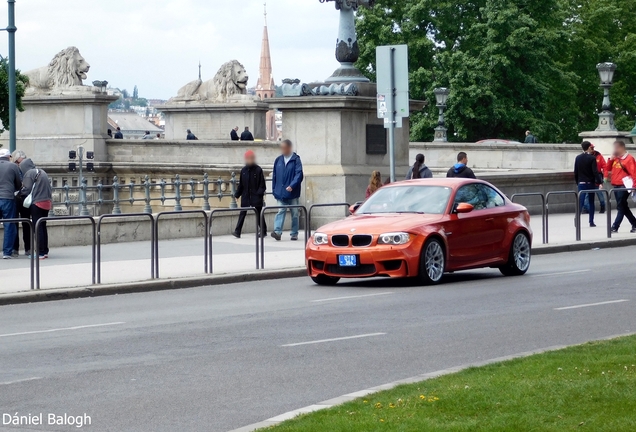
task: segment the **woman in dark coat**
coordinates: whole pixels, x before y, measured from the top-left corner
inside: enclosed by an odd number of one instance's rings
[[[265,224],[260,228],[260,216],[264,203],[264,197],[266,190],[266,184],[264,174],[262,168],[256,164],[256,159],[255,154],[252,150],[248,150],[245,154],[245,165],[241,171],[239,185],[235,194],[235,198],[240,200],[241,207],[253,207],[257,210],[260,233],[261,236],[266,236],[267,229]],[[237,238],[240,238],[247,211],[244,211],[240,213],[236,228],[232,235]]]

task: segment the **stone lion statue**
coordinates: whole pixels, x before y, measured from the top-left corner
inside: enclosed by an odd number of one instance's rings
[[[236,95],[243,95],[247,94],[247,87],[249,76],[246,72],[244,66],[236,60],[232,60],[222,65],[212,80],[202,81],[200,78],[185,85],[178,91],[178,95],[170,100],[171,102],[178,101],[195,101],[219,103],[227,102],[231,98]]]
[[[48,66],[43,67],[26,72],[25,74],[29,79],[29,85],[27,92],[45,93],[61,89],[66,89],[83,85],[83,80],[87,79],[87,74],[90,68],[89,63],[85,60],[76,47],[68,47],[57,54],[51,61]]]

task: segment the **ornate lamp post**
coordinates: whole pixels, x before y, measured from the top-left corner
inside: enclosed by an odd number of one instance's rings
[[[437,106],[439,110],[438,126],[435,129],[434,141],[439,142],[447,142],[447,129],[445,126],[444,110],[445,110],[447,106],[447,102],[450,92],[449,88],[435,88],[434,93],[436,98]]]
[[[340,16],[339,31],[336,48],[336,59],[340,62],[341,66],[325,81],[333,83],[364,82],[370,82],[353,64],[358,60],[360,54],[355,26],[355,12],[360,6],[373,7],[375,0],[318,0],[322,3],[333,1],[335,2],[336,9],[340,11]]]
[[[613,86],[613,81],[614,73],[617,67],[615,63],[605,62],[597,65],[597,69],[599,73],[601,83],[600,86],[604,91],[604,96],[602,106],[602,110],[599,114],[599,123],[597,131],[615,131],[617,130],[614,123],[614,113],[610,111],[612,110],[609,92],[611,87]]]

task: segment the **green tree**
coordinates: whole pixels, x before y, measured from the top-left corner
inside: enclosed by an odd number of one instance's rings
[[[9,69],[8,58],[0,58],[0,120],[2,123],[2,128],[0,128],[0,133],[11,128],[12,126],[9,121],[9,87],[8,83],[9,79]],[[28,84],[28,77],[20,73],[20,71],[16,69],[16,85],[17,107],[18,111],[22,112],[24,109],[22,105],[22,98],[25,94],[25,90]]]
[[[132,99],[135,100],[139,98],[139,94],[137,85],[135,85],[133,91]]]

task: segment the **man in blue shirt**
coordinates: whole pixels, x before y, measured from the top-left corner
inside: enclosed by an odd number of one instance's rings
[[[281,144],[281,155],[274,161],[273,178],[273,194],[277,201],[279,206],[298,206],[301,192],[301,185],[304,177],[302,163],[300,158],[293,150],[293,146],[291,140],[284,140]],[[275,217],[274,229],[271,235],[275,240],[280,241],[285,220],[287,209],[282,208]],[[299,208],[290,209],[292,219],[291,232],[291,240],[294,241],[298,240],[299,228]]]

